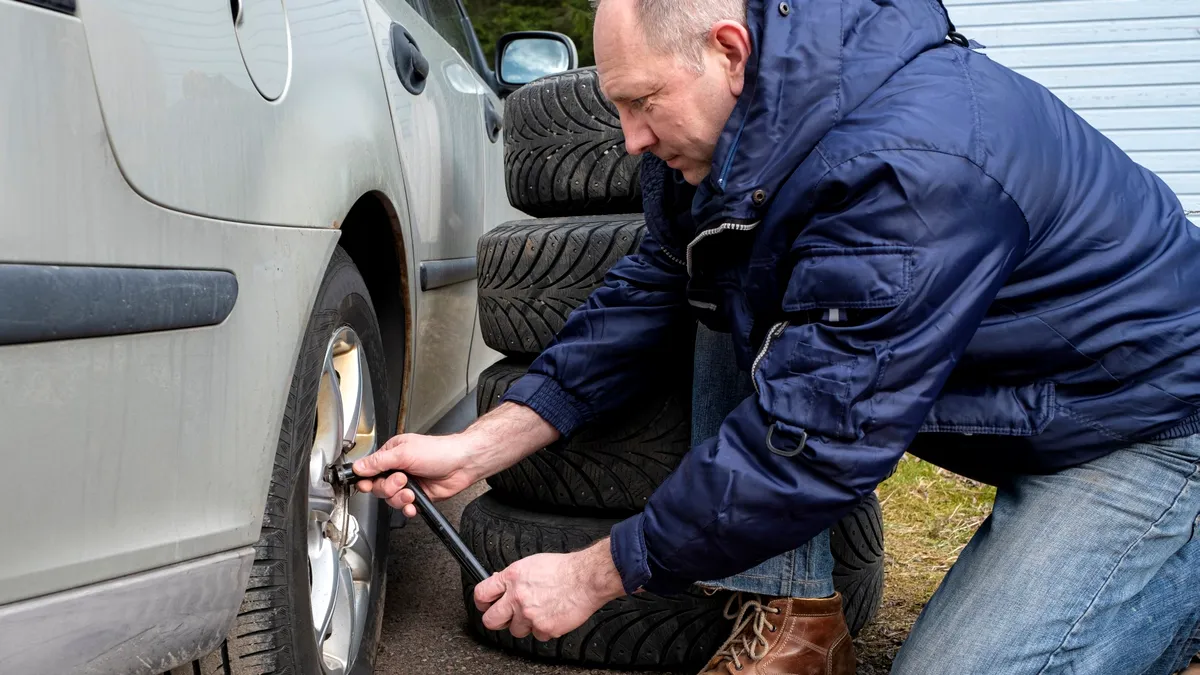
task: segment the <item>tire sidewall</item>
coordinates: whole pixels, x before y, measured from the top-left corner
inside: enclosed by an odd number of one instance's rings
[[[288,571],[287,575],[290,623],[296,670],[307,675],[321,675],[322,669],[314,633],[310,599],[306,530],[308,514],[305,508],[309,458],[312,446],[318,388],[326,346],[334,331],[346,325],[354,330],[365,350],[376,410],[378,444],[382,443],[394,433],[395,411],[387,409],[388,383],[381,333],[368,292],[360,274],[343,250],[337,248],[333,256],[315,300],[301,348],[289,396],[289,412],[295,422],[291,436],[281,435],[277,459],[287,461],[293,481],[288,487],[287,510]],[[362,641],[350,673],[364,675],[372,673],[382,620],[386,582],[386,562],[391,509],[381,502],[374,551],[372,586]]]

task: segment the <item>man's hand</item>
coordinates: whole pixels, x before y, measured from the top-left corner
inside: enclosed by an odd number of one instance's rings
[[[538,640],[545,641],[559,637],[581,625],[607,602],[624,595],[621,579],[611,558],[608,538],[584,550],[569,554],[538,554],[518,561],[474,587],[474,597],[477,608],[484,612],[483,625],[490,630],[508,629],[514,637],[521,638],[531,634]]]
[[[354,462],[354,472],[367,478],[391,469],[403,471],[381,480],[361,480],[356,484],[359,490],[381,498],[394,508],[401,509],[408,518],[417,516],[414,493],[406,488],[409,472],[419,480],[426,494],[434,501],[450,498],[475,482],[509,467],[559,438],[558,431],[531,409],[511,402],[506,402],[482,417],[461,433],[447,436],[430,436],[415,434],[401,434],[390,439],[378,451]]]
[[[483,477],[477,473],[480,469],[475,462],[478,450],[457,435],[447,436],[428,436],[416,434],[403,434],[389,439],[381,449],[353,463],[355,472],[363,476],[372,476],[385,470],[396,469],[411,473],[421,479],[421,486],[432,500],[442,500],[451,497]],[[413,491],[404,489],[409,479],[404,473],[396,473],[380,481],[360,480],[357,485],[360,492],[370,493],[385,500],[391,507],[401,509],[409,518],[417,516]]]

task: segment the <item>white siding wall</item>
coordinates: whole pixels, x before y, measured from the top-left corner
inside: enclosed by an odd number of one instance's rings
[[[983,53],[1046,86],[1144,166],[1155,172],[1178,193],[1186,211],[1196,212],[1191,219],[1200,225],[1200,0],[944,0],[959,31],[986,46]]]

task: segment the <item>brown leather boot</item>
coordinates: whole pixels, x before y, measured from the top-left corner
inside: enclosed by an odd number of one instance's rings
[[[854,675],[856,666],[851,638],[842,613],[840,593],[825,599],[777,598],[764,605],[760,596],[738,594],[731,597],[725,608],[726,618],[737,618],[731,636],[703,670],[701,675]]]

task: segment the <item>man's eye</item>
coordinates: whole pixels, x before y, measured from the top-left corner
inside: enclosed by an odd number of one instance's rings
[[[641,97],[634,99],[630,102],[632,107],[639,109],[643,108],[646,101],[646,97]]]

